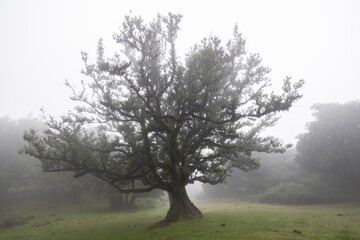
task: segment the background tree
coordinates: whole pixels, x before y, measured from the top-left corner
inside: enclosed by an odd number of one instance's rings
[[[92,192],[93,188],[92,188],[99,180],[87,177],[78,178],[74,178],[71,173],[42,173],[41,176],[42,176],[41,191],[42,195],[46,196],[46,198],[52,202],[68,202],[76,204],[83,201],[83,194],[85,191],[88,193]]]
[[[133,210],[139,208],[144,208],[142,207],[150,208],[155,207],[155,203],[157,199],[161,199],[161,198],[164,194],[164,192],[160,190],[157,189],[150,192],[142,193],[122,193],[118,191],[114,192],[114,189],[109,187],[109,191],[111,191],[110,195],[110,199],[109,208],[113,210]],[[140,203],[136,203],[137,198],[138,200],[139,198]]]
[[[279,184],[293,182],[297,181],[299,173],[299,165],[294,161],[295,153],[295,149],[293,148],[287,150],[284,154],[276,153],[271,154],[261,153],[254,153],[253,156],[259,159],[260,168],[247,172],[234,168],[231,174],[223,184],[219,184],[214,186],[209,184],[202,184],[203,191],[199,197],[206,199],[213,198],[218,199],[225,198],[233,198],[245,200],[252,200],[256,199],[256,196],[263,193],[272,187],[279,185]]]
[[[44,171],[54,172],[65,171],[74,171],[76,176],[91,174],[108,182],[123,193],[138,192],[148,192],[154,189],[161,189],[169,193],[170,205],[165,221],[172,222],[182,218],[201,217],[201,212],[190,200],[185,189],[186,184],[196,181],[213,184],[222,183],[234,167],[247,171],[258,167],[258,162],[251,157],[252,152],[282,152],[286,149],[275,137],[262,137],[258,134],[265,128],[274,124],[277,119],[275,113],[289,109],[293,103],[302,96],[297,92],[304,82],[302,80],[292,85],[289,78],[284,79],[283,93],[279,95],[269,91],[270,81],[267,76],[271,69],[261,66],[261,57],[256,54],[247,54],[245,50],[245,41],[235,26],[232,39],[223,46],[219,38],[211,36],[192,48],[183,64],[177,55],[175,46],[181,15],[169,14],[165,16],[159,16],[146,25],[140,17],[126,16],[119,33],[114,34],[114,38],[120,46],[121,52],[117,53],[111,58],[105,58],[103,43],[99,41],[96,64],[90,64],[86,53],[81,54],[85,65],[83,72],[87,79],[79,90],[68,84],[74,93],[72,99],[79,103],[75,110],[60,119],[46,118],[48,129],[42,137],[32,130],[23,135],[28,144],[23,151],[41,160]],[[88,131],[97,125],[97,132]]]
[[[360,194],[360,101],[354,101],[344,104],[319,104],[313,105],[315,120],[308,125],[308,132],[301,135],[297,144],[297,160],[302,168],[316,176],[318,180],[317,182],[321,187],[319,191],[336,194],[349,194],[353,195]]]
[[[37,160],[28,156],[20,155],[17,152],[20,147],[24,144],[22,137],[24,130],[31,128],[41,128],[43,125],[39,120],[29,117],[16,120],[11,119],[5,116],[6,117],[0,117],[0,207],[6,205],[8,201],[8,190],[11,188],[15,188],[26,185],[30,179],[34,178],[35,171]]]

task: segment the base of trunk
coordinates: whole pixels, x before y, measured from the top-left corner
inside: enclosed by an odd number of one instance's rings
[[[181,219],[191,219],[202,218],[202,214],[200,210],[193,204],[189,198],[185,189],[183,191],[179,192],[169,192],[170,208],[168,212],[164,221],[162,222],[167,223],[175,222]]]

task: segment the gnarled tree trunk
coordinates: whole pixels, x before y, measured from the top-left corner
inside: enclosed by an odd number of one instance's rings
[[[201,218],[202,214],[198,208],[192,203],[188,196],[185,188],[184,188],[179,191],[176,191],[168,192],[169,196],[170,204],[170,209],[169,209],[167,214],[165,220],[164,220],[166,223],[175,222],[181,219],[188,219]]]

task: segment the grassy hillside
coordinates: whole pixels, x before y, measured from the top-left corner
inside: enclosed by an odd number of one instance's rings
[[[159,228],[149,226],[159,221],[165,216],[168,206],[134,212],[110,212],[106,210],[106,206],[101,204],[92,204],[77,206],[57,206],[53,207],[41,206],[29,210],[18,208],[14,211],[23,216],[34,215],[34,219],[25,224],[8,228],[0,228],[0,240],[7,240],[15,239],[20,240],[58,240],[83,240],[94,239],[98,240],[153,239],[162,239],[166,240],[175,239],[278,239],[337,239],[360,240],[360,204],[344,204],[297,206],[280,206],[229,201],[221,202],[196,202],[204,214],[204,218],[200,220],[186,220],[164,227]],[[300,230],[302,233],[294,233],[294,229]]]

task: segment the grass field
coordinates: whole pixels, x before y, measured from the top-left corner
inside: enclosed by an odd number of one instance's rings
[[[106,209],[106,204],[89,204],[77,206],[39,206],[30,210],[18,207],[15,211],[23,216],[34,215],[34,219],[23,225],[0,229],[0,240],[7,240],[15,239],[20,240],[86,240],[90,239],[103,240],[152,239],[162,239],[166,240],[175,239],[239,239],[243,240],[250,239],[295,239],[360,240],[360,203],[301,206],[282,206],[230,201],[216,202],[195,202],[202,211],[205,218],[197,220],[184,220],[166,227],[148,227],[165,217],[168,206],[134,212],[111,212]],[[302,233],[294,233],[294,229],[300,230]]]

